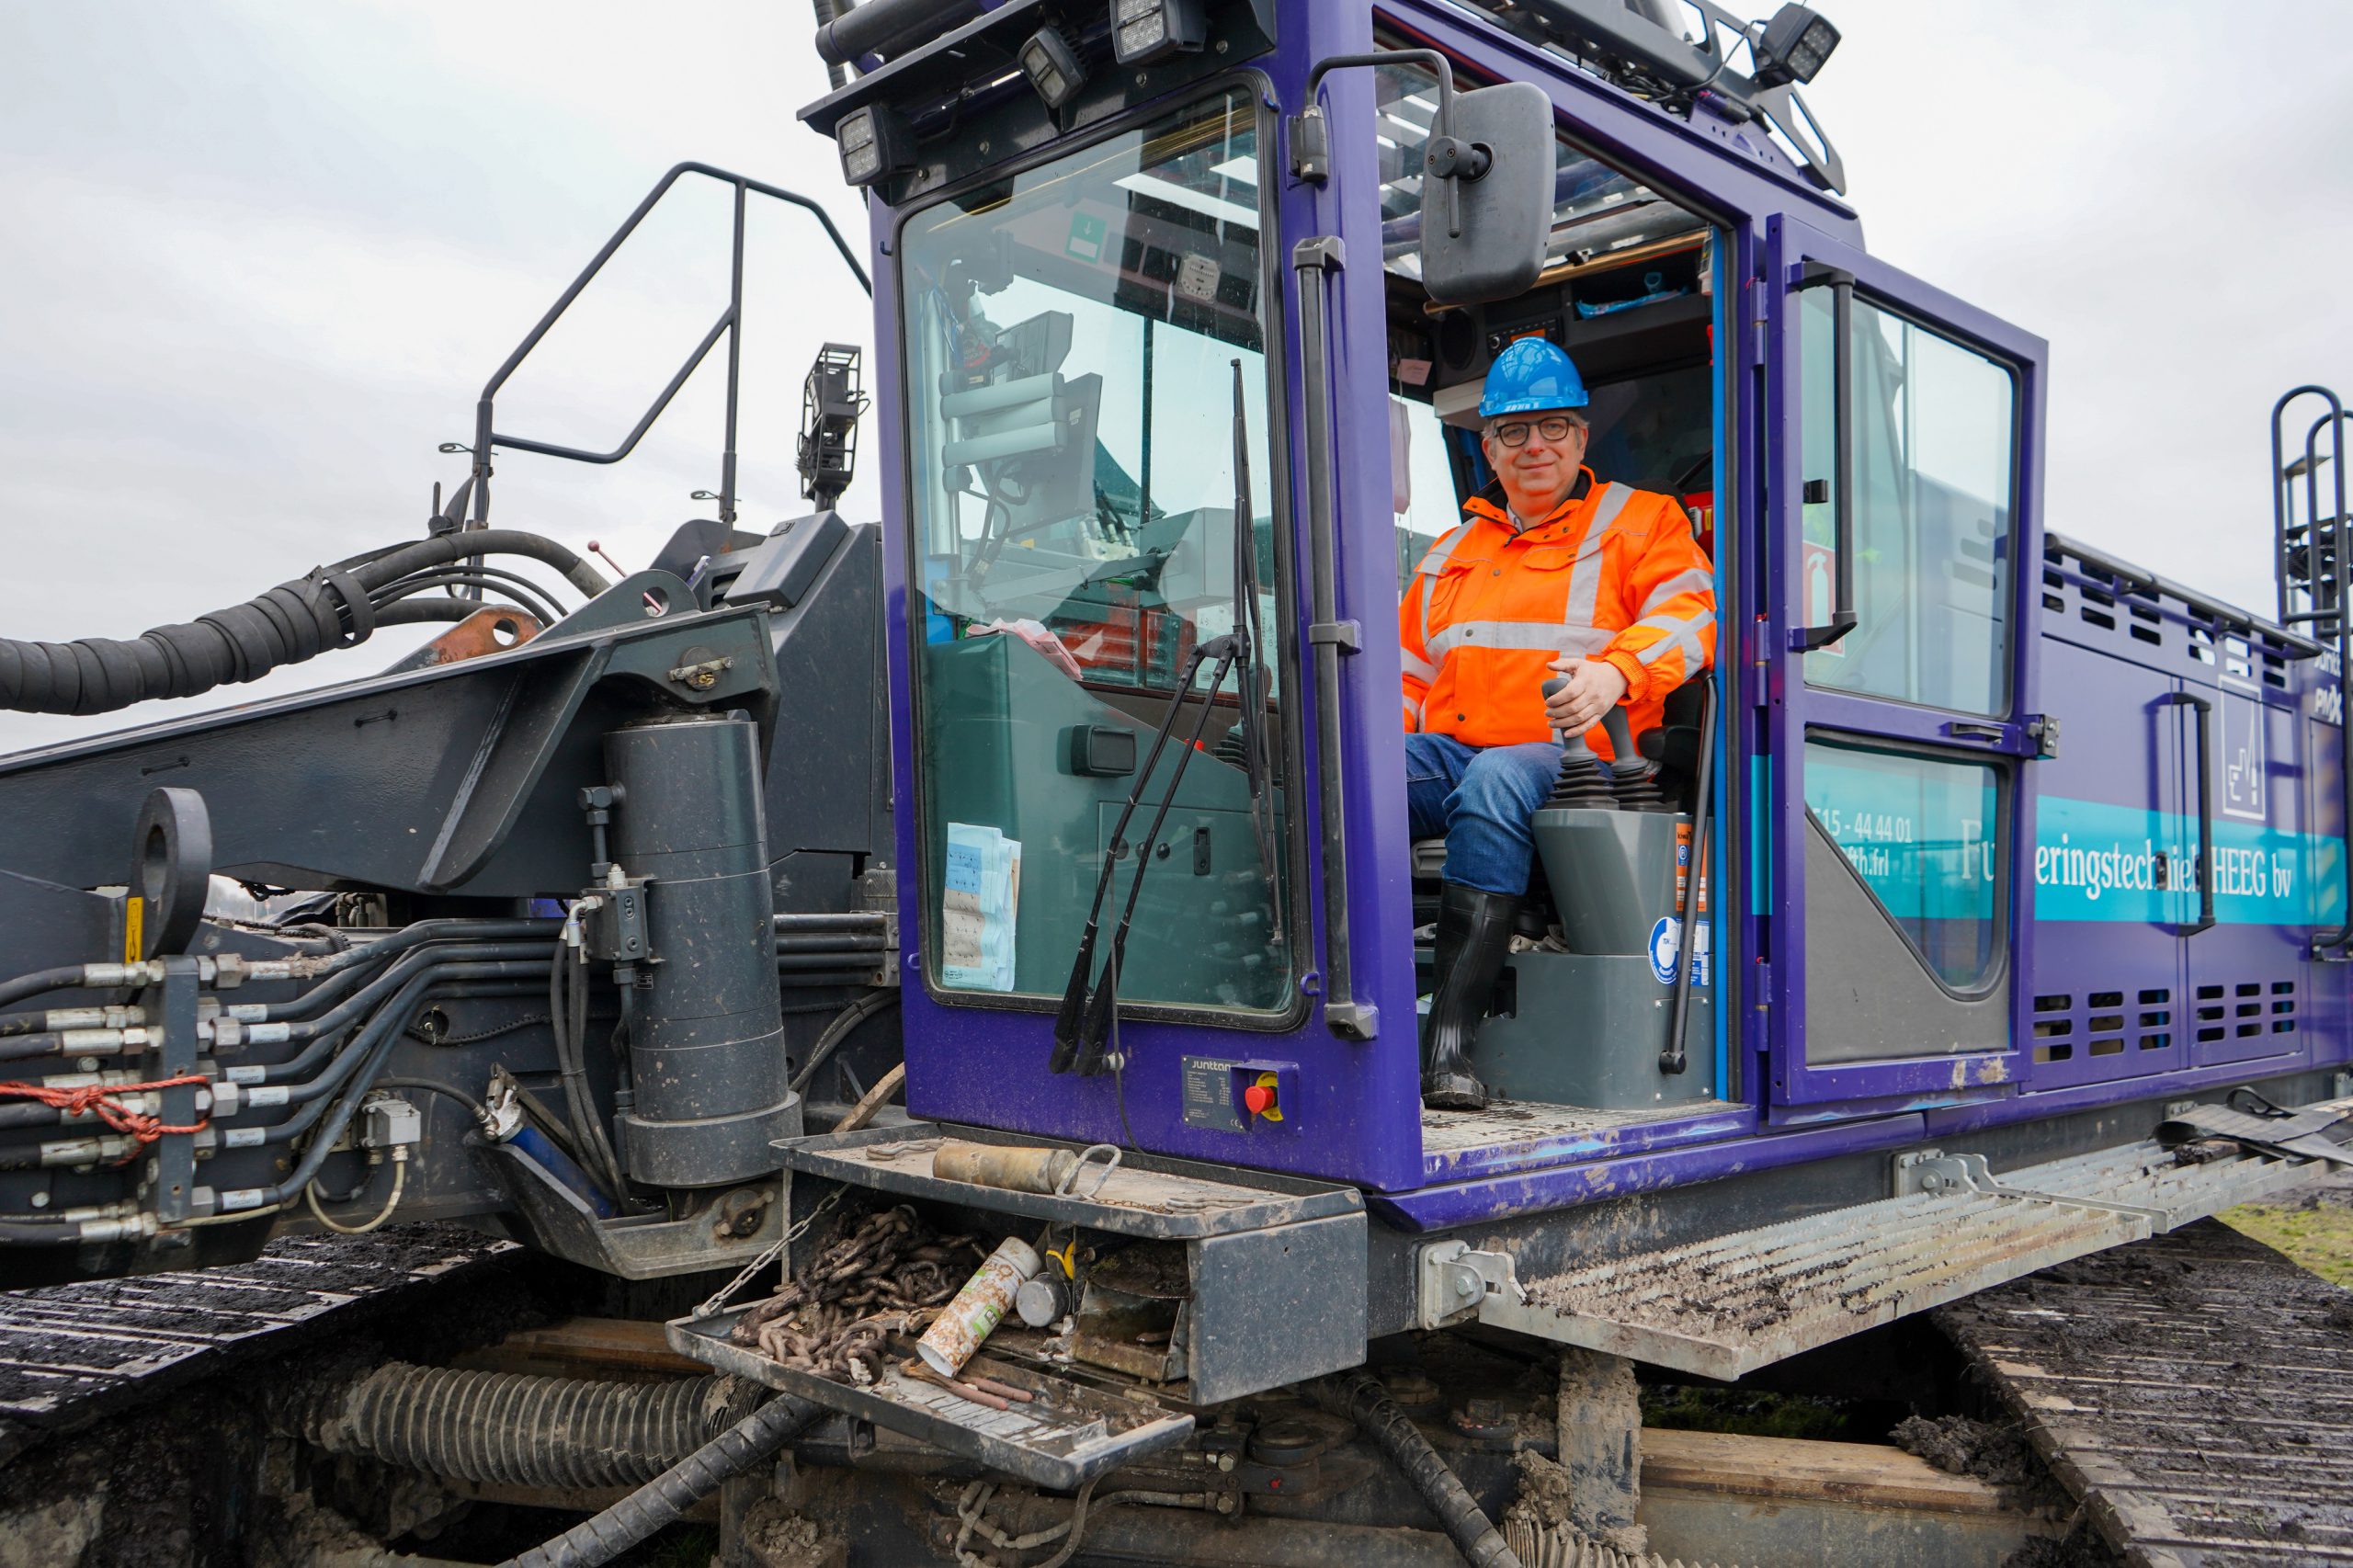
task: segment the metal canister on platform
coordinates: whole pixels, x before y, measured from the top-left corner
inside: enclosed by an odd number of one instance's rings
[[[1010,1190],[1046,1194],[1060,1193],[1077,1164],[1078,1156],[1068,1149],[989,1144],[949,1138],[943,1141],[933,1156],[932,1174],[937,1178]]]
[[[932,1370],[944,1377],[955,1377],[1009,1310],[1019,1286],[1037,1276],[1043,1263],[1038,1253],[1019,1237],[1006,1236],[951,1301],[917,1343],[918,1355]]]
[[[1020,1285],[1015,1298],[1015,1312],[1026,1326],[1046,1329],[1064,1315],[1068,1309],[1068,1293],[1053,1270],[1048,1270]]]

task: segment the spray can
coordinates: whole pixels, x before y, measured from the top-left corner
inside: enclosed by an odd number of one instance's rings
[[[918,1355],[939,1376],[953,1378],[976,1351],[1009,1309],[1020,1286],[1039,1274],[1042,1259],[1029,1244],[1015,1236],[1006,1236],[951,1301],[917,1343]]]

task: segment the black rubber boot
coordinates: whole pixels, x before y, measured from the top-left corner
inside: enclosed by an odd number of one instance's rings
[[[1423,1104],[1434,1109],[1477,1110],[1487,1105],[1487,1090],[1470,1067],[1469,1051],[1498,978],[1522,899],[1445,882],[1434,939],[1433,970],[1436,989],[1423,1031]]]

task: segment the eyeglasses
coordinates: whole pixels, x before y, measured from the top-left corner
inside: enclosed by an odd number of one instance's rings
[[[1493,427],[1491,434],[1503,447],[1516,449],[1526,445],[1532,430],[1540,434],[1547,443],[1559,443],[1566,440],[1572,429],[1583,428],[1582,423],[1564,417],[1552,416],[1533,422],[1518,421],[1499,424]]]

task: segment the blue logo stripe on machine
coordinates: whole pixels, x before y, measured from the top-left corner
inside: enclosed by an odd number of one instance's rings
[[[1816,754],[1807,758],[1806,790],[1808,808],[1875,894],[1900,919],[1985,919],[1992,914],[1996,868],[1984,825],[1995,809],[1990,786],[1981,795],[1959,770],[1938,785],[1870,762],[1851,766]],[[2119,923],[2181,923],[2196,917],[2200,858],[2195,815],[2044,794],[2038,800],[2034,911],[2039,920]],[[2216,918],[2225,924],[2325,926],[2344,919],[2344,839],[2216,819]]]
[[[2119,922],[2183,921],[2195,917],[2200,858],[2196,816],[2047,795],[2040,799],[2035,864],[2037,918],[2045,920]],[[2335,925],[2343,919],[2343,839],[2219,819],[2215,823],[2216,917],[2222,923],[2301,926]]]

